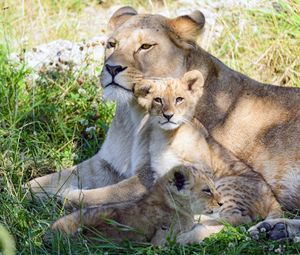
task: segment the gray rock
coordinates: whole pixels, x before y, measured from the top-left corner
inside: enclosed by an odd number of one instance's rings
[[[38,78],[40,74],[55,72],[61,72],[72,71],[75,75],[79,72],[85,75],[96,75],[100,70],[96,67],[100,67],[103,61],[104,49],[106,38],[106,36],[99,36],[85,42],[75,43],[65,40],[58,40],[50,42],[49,43],[40,45],[25,53],[22,58],[15,53],[11,54],[11,59],[15,62],[19,62],[23,61],[28,68],[32,69],[33,73],[28,77],[34,80]]]

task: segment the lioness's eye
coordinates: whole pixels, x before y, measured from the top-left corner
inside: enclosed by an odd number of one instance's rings
[[[141,49],[145,50],[149,49],[154,45],[150,44],[142,44],[140,48]]]
[[[110,41],[108,42],[107,43],[107,47],[108,49],[113,48],[116,46],[116,42]]]
[[[155,100],[154,101],[160,104],[162,104],[162,99],[158,97],[157,97],[153,99]]]
[[[177,97],[176,100],[176,104],[180,103],[185,99],[181,97]]]

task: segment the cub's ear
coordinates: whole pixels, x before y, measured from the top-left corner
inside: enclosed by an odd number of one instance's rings
[[[199,94],[202,92],[204,84],[204,80],[203,76],[201,72],[197,70],[192,70],[194,71],[190,71],[184,74],[183,78],[181,80],[184,85],[187,89],[189,91],[193,94],[195,93]]]
[[[113,14],[108,23],[108,27],[110,30],[114,30],[116,29],[122,24],[130,18],[135,15],[137,15],[137,14],[136,10],[129,6],[125,6],[120,8]]]
[[[190,49],[194,47],[194,43],[201,30],[204,26],[205,22],[205,18],[202,12],[199,11],[195,11],[188,15],[186,15],[180,16],[173,19],[170,19],[169,24],[171,31],[175,36],[173,36],[173,39],[181,46],[182,46],[187,49]]]
[[[177,191],[180,191],[185,189],[190,186],[193,182],[194,178],[192,172],[192,170],[190,166],[182,165],[178,165],[180,166],[177,166],[172,169],[171,170],[171,175],[172,181],[174,185],[177,189]]]
[[[178,191],[182,190],[184,188],[186,180],[186,177],[182,171],[175,171],[174,174],[174,183]]]

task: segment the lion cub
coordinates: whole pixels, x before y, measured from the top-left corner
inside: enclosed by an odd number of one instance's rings
[[[166,241],[166,237],[189,231],[192,227],[194,223],[194,214],[217,209],[220,205],[220,198],[211,179],[203,172],[191,166],[182,166],[175,167],[156,182],[149,193],[143,199],[136,203],[128,204],[122,207],[114,206],[102,206],[83,209],[70,214],[59,219],[52,225],[52,229],[61,231],[68,234],[74,234],[80,226],[96,228],[105,236],[113,239],[117,241],[128,239],[136,241],[150,241],[156,245],[161,245]]]

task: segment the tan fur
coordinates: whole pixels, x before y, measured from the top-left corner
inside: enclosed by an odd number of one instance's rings
[[[92,204],[113,202],[118,204],[120,197],[122,202],[138,199],[151,185],[151,181],[142,179],[144,175],[149,169],[142,169],[142,175],[136,170],[137,176],[133,177],[135,186],[125,185],[121,182],[115,185],[110,185],[133,175],[131,163],[133,143],[138,126],[131,117],[130,107],[133,99],[131,91],[136,79],[143,75],[149,77],[180,77],[187,71],[196,69],[202,72],[205,83],[202,96],[198,101],[195,116],[218,142],[242,161],[260,173],[271,187],[282,206],[289,211],[300,209],[299,191],[300,161],[300,90],[295,88],[283,88],[260,83],[229,68],[198,46],[195,41],[195,31],[199,31],[203,25],[196,20],[195,15],[187,15],[171,19],[158,15],[140,14],[134,15],[135,11],[131,7],[124,12],[116,13],[109,22],[113,30],[109,36],[104,65],[127,67],[116,75],[113,84],[109,85],[112,81],[112,76],[104,66],[101,77],[105,97],[118,101],[117,111],[102,148],[96,156],[69,170],[63,170],[60,174],[56,173],[33,180],[27,184],[35,194],[42,196],[45,192],[49,194],[58,194],[62,199],[68,198],[75,203],[82,201],[78,195],[79,191],[85,197],[83,203]],[[151,44],[150,49],[141,49],[142,44]],[[121,194],[124,187],[124,196],[115,197],[108,194]],[[72,171],[76,174],[76,178],[67,178]],[[111,42],[116,43],[111,47]]]
[[[145,155],[149,153],[149,167],[152,171],[147,173],[155,179],[168,173],[171,168],[177,165],[189,164],[201,169],[209,175],[215,178],[217,188],[221,195],[221,199],[224,204],[219,212],[220,218],[226,220],[235,225],[255,220],[257,217],[270,218],[281,216],[281,209],[271,190],[260,175],[254,172],[244,164],[236,159],[209,136],[205,128],[197,121],[192,122],[193,115],[198,97],[202,94],[203,81],[201,73],[197,71],[192,71],[185,74],[181,80],[168,78],[169,79],[143,80],[135,84],[134,94],[141,107],[136,106],[132,111],[139,111],[141,120],[149,114],[148,121],[140,130],[139,139],[133,149],[137,151],[133,165],[135,169],[139,166],[145,169]],[[111,212],[107,213],[108,217],[121,219],[119,223],[132,226],[138,229],[145,225],[157,226],[157,217],[150,208],[155,208],[155,213],[160,217],[166,205],[162,200],[154,205],[151,198],[149,205],[148,198],[140,200],[137,207],[128,205],[122,209],[122,213]],[[104,210],[102,206],[97,209],[89,209],[84,212],[77,212],[61,219],[54,226],[68,233],[73,233],[79,226],[79,218],[86,226],[96,226],[104,215],[98,213]],[[222,230],[222,225],[216,221],[211,225],[199,225],[192,227],[190,223],[181,231],[177,240],[181,243],[199,242],[210,234]],[[168,121],[175,124],[165,127],[166,118],[163,116],[167,113],[173,115]],[[108,236],[118,236],[121,240],[121,235],[110,230],[104,233]],[[139,225],[134,225],[130,218],[127,218],[128,213],[135,216],[134,221]],[[138,209],[127,213],[126,209],[132,206]],[[139,145],[148,144],[146,151]],[[156,184],[150,194],[156,194]],[[139,221],[145,217],[147,222]],[[159,242],[159,236],[154,239]],[[151,144],[146,143],[150,138]],[[161,189],[158,196],[162,196]],[[108,228],[102,226],[103,230]],[[234,176],[231,175],[234,170]],[[201,198],[201,192],[198,197]]]
[[[122,207],[110,206],[102,206],[89,208],[77,211],[61,218],[52,225],[52,229],[61,231],[68,234],[75,234],[79,227],[91,228],[95,228],[106,237],[119,241],[127,239],[137,241],[150,241],[156,245],[165,244],[167,236],[171,237],[190,230],[194,224],[193,215],[196,213],[201,213],[205,210],[214,210],[219,208],[220,197],[214,186],[212,181],[200,170],[187,166],[178,166],[159,179],[152,189],[143,199],[136,203],[128,204]],[[206,190],[210,190],[209,194]],[[116,222],[112,224],[112,220]]]
[[[207,173],[214,177],[216,182],[217,188],[221,195],[224,203],[220,212],[220,217],[235,225],[252,221],[259,217],[266,218],[280,217],[282,214],[280,206],[268,184],[266,184],[262,176],[255,172],[249,167],[235,157],[212,138],[202,124],[193,118],[195,108],[197,100],[201,95],[203,90],[203,81],[201,73],[197,71],[192,71],[185,74],[181,80],[174,79],[148,80],[143,80],[135,85],[135,93],[137,100],[147,111],[145,114],[150,114],[148,121],[150,127],[140,140],[139,144],[150,138],[151,142],[149,146],[149,150],[152,170],[159,175],[167,171],[174,165],[188,163],[201,168],[207,169]],[[165,127],[167,120],[164,116],[167,112],[171,117],[168,122],[176,123],[166,129]],[[178,98],[180,98],[180,103],[176,103]],[[143,159],[143,151],[140,157]]]

